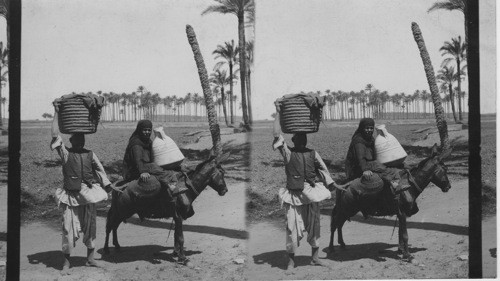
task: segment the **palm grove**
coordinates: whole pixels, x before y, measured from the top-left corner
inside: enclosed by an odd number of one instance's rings
[[[216,4],[208,7],[200,14],[204,15],[214,13],[236,15],[238,22],[238,30],[239,44],[235,44],[234,39],[218,45],[212,53],[216,62],[213,71],[210,75],[210,83],[220,121],[224,120],[226,126],[233,126],[236,121],[237,112],[241,112],[242,120],[245,127],[250,128],[252,121],[251,98],[251,71],[253,64],[253,41],[245,41],[245,27],[253,29],[254,19],[254,0],[215,0]],[[155,121],[181,122],[200,121],[206,121],[206,108],[203,94],[193,92],[164,96],[159,93],[149,91],[145,86],[139,85],[135,91],[118,93],[118,92],[106,92],[100,91],[86,93],[95,94],[104,97],[105,101],[101,115],[101,121],[135,121],[145,118]],[[241,96],[234,95],[233,88],[240,85]]]
[[[429,91],[425,89],[417,89],[412,93],[389,93],[388,91],[376,89],[373,84],[367,84],[364,88],[358,91],[333,91],[329,89],[323,91],[310,92],[301,91],[300,94],[310,94],[314,93],[326,96],[326,103],[323,113],[324,120],[337,120],[356,119],[370,117],[378,119],[425,118],[434,118],[434,105]],[[461,83],[464,79],[466,74],[466,45],[459,36],[448,41],[445,41],[440,50],[443,59],[441,67],[438,71],[436,78],[439,84],[439,89],[442,100],[444,104],[444,110],[447,115],[453,118],[455,122],[459,122],[463,120],[463,112],[466,107],[466,92],[461,90]]]

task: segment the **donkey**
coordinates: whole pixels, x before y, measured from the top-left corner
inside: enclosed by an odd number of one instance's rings
[[[399,238],[398,252],[403,255],[403,259],[410,260],[413,258],[408,249],[408,236],[406,223],[407,215],[410,216],[418,211],[415,204],[412,214],[410,212],[411,206],[402,198],[403,194],[399,196],[396,203],[389,192],[382,191],[376,200],[386,204],[377,204],[376,210],[370,210],[369,206],[365,206],[368,202],[364,201],[358,196],[356,196],[351,188],[348,188],[344,191],[337,189],[336,194],[336,203],[332,211],[331,220],[331,231],[329,249],[330,254],[334,252],[334,246],[333,242],[335,229],[338,229],[338,242],[343,249],[346,245],[343,239],[342,232],[342,228],[345,222],[360,211],[366,212],[370,215],[377,216],[391,216],[396,215],[399,220],[399,226],[398,230]],[[410,184],[408,191],[415,203],[416,199],[431,182],[440,188],[443,192],[447,192],[451,187],[447,174],[447,169],[445,165],[442,161],[451,154],[451,148],[439,155],[436,144],[431,148],[431,156],[420,162],[416,167],[412,168],[407,176]]]
[[[187,264],[188,260],[185,255],[184,251],[183,218],[180,214],[185,214],[186,210],[182,208],[179,204],[172,204],[165,202],[165,197],[160,195],[152,198],[137,198],[132,192],[128,192],[126,188],[123,192],[117,190],[113,190],[112,195],[112,203],[107,215],[106,228],[106,235],[104,249],[104,254],[109,254],[109,249],[108,244],[110,231],[113,231],[113,244],[118,251],[121,248],[117,238],[117,229],[120,224],[136,213],[142,218],[166,218],[173,217],[175,222],[174,241],[174,253],[178,258],[178,262],[182,264]],[[212,187],[222,197],[228,190],[224,178],[225,170],[219,165],[229,157],[229,152],[219,157],[212,156],[207,160],[197,165],[195,170],[188,172],[187,176],[191,181],[191,185],[186,193],[190,207],[200,193],[208,186]],[[194,213],[191,208],[191,215]]]

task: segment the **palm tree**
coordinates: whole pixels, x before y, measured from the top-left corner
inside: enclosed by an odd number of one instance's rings
[[[217,120],[217,114],[215,108],[213,97],[212,93],[210,89],[209,80],[205,65],[203,59],[194,31],[191,26],[187,25],[186,30],[188,41],[192,49],[197,67],[199,76],[205,99],[207,110],[208,119],[210,131],[212,136],[213,147],[216,155],[222,155],[222,147],[220,133],[220,129]]]
[[[138,97],[135,91],[131,93],[130,101],[133,107],[134,111],[134,121],[137,121],[137,107],[139,103],[138,101]]]
[[[417,118],[418,118],[420,111],[420,106],[419,102],[421,99],[421,97],[420,90],[415,90],[412,96],[412,100],[414,113],[414,117]]]
[[[453,88],[453,84],[456,80],[457,78],[457,74],[456,74],[453,66],[447,67],[449,66],[443,66],[443,68],[438,71],[438,74],[436,78],[443,84],[447,86],[450,97],[452,111],[453,113],[454,121],[457,122],[456,112],[455,107],[455,100]]]
[[[245,82],[247,69],[246,64],[245,35],[245,14],[249,18],[250,22],[253,22],[255,10],[254,0],[215,0],[218,4],[209,7],[201,14],[203,15],[214,12],[224,14],[232,14],[237,16],[238,20],[238,28],[239,46],[243,46],[240,51],[240,56],[239,56],[241,87],[243,119],[245,126],[250,130],[250,125],[247,113],[247,99],[245,91]],[[229,73],[233,73],[231,69]],[[231,88],[231,93],[233,92]]]
[[[1,90],[3,83],[1,82],[8,82],[7,77],[8,71],[3,72],[2,74],[2,70],[7,67],[8,67],[8,52],[9,52],[8,48],[4,49],[3,46],[3,42],[0,42],[0,75],[1,73],[0,82],[0,100],[2,100]],[[1,107],[0,108],[0,128],[3,127],[3,123]]]
[[[247,77],[245,81],[246,83],[247,96],[248,102],[247,101],[248,112],[249,122],[251,126],[253,123],[252,103],[251,100],[251,68],[252,70],[254,55],[253,57],[254,42],[250,41],[245,43],[246,64],[247,69],[246,71]]]
[[[367,95],[364,90],[361,90],[358,99],[362,107],[363,111],[363,118],[367,117],[366,116],[366,109]]]
[[[453,11],[457,10],[462,12],[464,16],[464,26],[466,39],[465,37],[465,43],[467,44],[469,36],[468,35],[468,29],[467,24],[468,20],[467,7],[467,0],[444,0],[446,1],[438,2],[434,3],[428,10],[428,12],[432,12],[431,11],[443,9],[444,10]]]
[[[5,112],[5,106],[7,101],[6,97],[2,97],[0,101],[4,112]]]
[[[198,104],[199,104],[201,100],[200,99],[200,95],[198,93],[194,93],[192,99],[193,104],[194,102],[195,108],[195,121],[197,120],[198,112]]]
[[[400,94],[397,94],[397,93],[392,96],[391,97],[391,101],[393,104],[393,119],[396,119],[395,113],[396,111],[395,109],[400,106],[400,102],[401,98],[400,99]]]
[[[229,125],[227,117],[227,113],[225,95],[224,88],[226,85],[231,84],[231,77],[228,77],[227,74],[226,70],[216,69],[215,69],[213,73],[210,76],[210,80],[209,78],[210,83],[212,83],[216,89],[220,89],[221,96],[222,100],[222,104],[223,110],[226,126],[230,126]]]
[[[412,22],[412,32],[420,53],[422,59],[427,80],[430,89],[435,111],[437,127],[439,132],[441,143],[441,147],[442,151],[446,151],[449,147],[449,139],[448,134],[447,123],[444,115],[444,111],[441,102],[441,98],[437,87],[436,80],[433,67],[427,50],[425,44],[424,40],[419,27],[415,22]]]
[[[458,92],[456,93],[461,93],[461,86],[462,74],[461,63],[466,60],[466,45],[461,41],[461,37],[459,35],[458,38],[452,38],[452,42],[446,41],[440,49],[442,52],[442,56],[449,55],[453,58],[447,58],[443,61],[442,65],[447,65],[450,61],[455,60],[457,67],[457,72],[459,72],[457,77],[458,87]],[[460,95],[456,95],[458,96],[459,114],[459,120],[462,121],[462,115],[461,102]]]
[[[237,64],[237,59],[240,48],[236,48],[234,45],[234,40],[231,40],[231,42],[225,42],[225,46],[218,45],[216,50],[212,51],[216,59],[222,58],[224,61],[220,62],[216,64],[215,68],[218,69],[224,64],[228,64],[229,69],[230,83],[230,96],[229,100],[231,105],[230,106],[230,111],[231,125],[234,125],[234,114],[232,108],[233,108],[232,103],[233,83],[234,79],[233,74],[233,66]]]

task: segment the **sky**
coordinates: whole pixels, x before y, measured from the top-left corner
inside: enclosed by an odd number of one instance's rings
[[[407,1],[403,0],[382,0],[378,1],[358,0],[319,0],[311,1],[289,0],[258,1],[256,16],[256,41],[254,87],[255,95],[266,97],[254,100],[253,106],[259,110],[257,116],[270,119],[275,109],[271,101],[286,94],[313,91],[361,91],[369,82],[382,91],[386,90],[389,94],[400,93],[413,94],[415,90],[429,89],[419,52],[411,31],[411,23],[416,22],[420,27],[436,74],[443,59],[439,50],[444,42],[460,35],[464,38],[464,20],[461,12],[436,11],[427,13],[434,0]],[[485,112],[494,112],[496,87],[495,82],[495,12],[494,1],[480,1],[483,6],[481,10],[484,16],[481,20],[484,33],[481,37],[481,65],[486,71],[481,71],[481,91],[490,97],[483,99],[481,104]]]
[[[22,49],[21,120],[40,119],[43,113],[53,113],[52,100],[70,92],[133,92],[141,85],[163,97],[170,95],[184,96],[187,92],[202,92],[193,56],[185,34],[185,24],[193,25],[209,74],[215,63],[212,52],[220,44],[233,39],[238,42],[236,16],[213,14],[201,16],[202,10],[216,2],[212,0],[116,0],[94,1],[72,0],[24,0],[22,4]],[[252,80],[252,102],[255,120],[270,119],[274,110],[273,101],[285,94],[303,91],[359,91],[369,83],[390,94],[404,92],[411,95],[415,90],[428,89],[421,59],[411,32],[411,21],[419,24],[436,73],[443,59],[439,50],[443,43],[459,35],[464,37],[463,15],[458,12],[438,11],[427,13],[434,0],[409,1],[405,0],[256,0],[255,57]],[[496,70],[495,0],[481,0],[480,4],[481,108],[484,113],[495,112]],[[247,39],[253,37],[251,32],[247,31]],[[234,94],[240,95],[238,84]]]
[[[232,40],[238,43],[237,17],[233,15],[209,14],[201,16],[202,11],[216,3],[212,0],[179,0],[175,1],[155,0],[142,1],[138,0],[118,0],[94,1],[72,0],[67,1],[51,0],[24,0],[22,12],[22,104],[21,119],[41,119],[43,113],[53,113],[52,100],[72,92],[96,92],[100,90],[104,92],[131,93],[141,85],[153,93],[159,93],[162,98],[168,95],[184,96],[189,92],[203,94],[191,48],[187,40],[185,29],[187,23],[193,27],[204,58],[208,73],[212,72],[215,61],[212,52],[222,43]],[[251,38],[252,34],[247,34],[247,38]]]

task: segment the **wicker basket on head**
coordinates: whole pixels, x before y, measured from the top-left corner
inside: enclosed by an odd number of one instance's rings
[[[58,124],[60,132],[64,134],[71,134],[78,133],[91,134],[96,132],[99,121],[101,111],[102,103],[97,103],[98,96],[93,95],[69,95],[55,100],[53,103],[58,113]]]
[[[322,116],[322,108],[323,104],[317,101],[315,106],[311,106],[307,101],[307,99],[314,99],[319,100],[319,96],[315,97],[308,95],[294,95],[287,97],[287,96],[277,100],[280,110],[280,125],[283,133],[314,133],[318,131]]]

